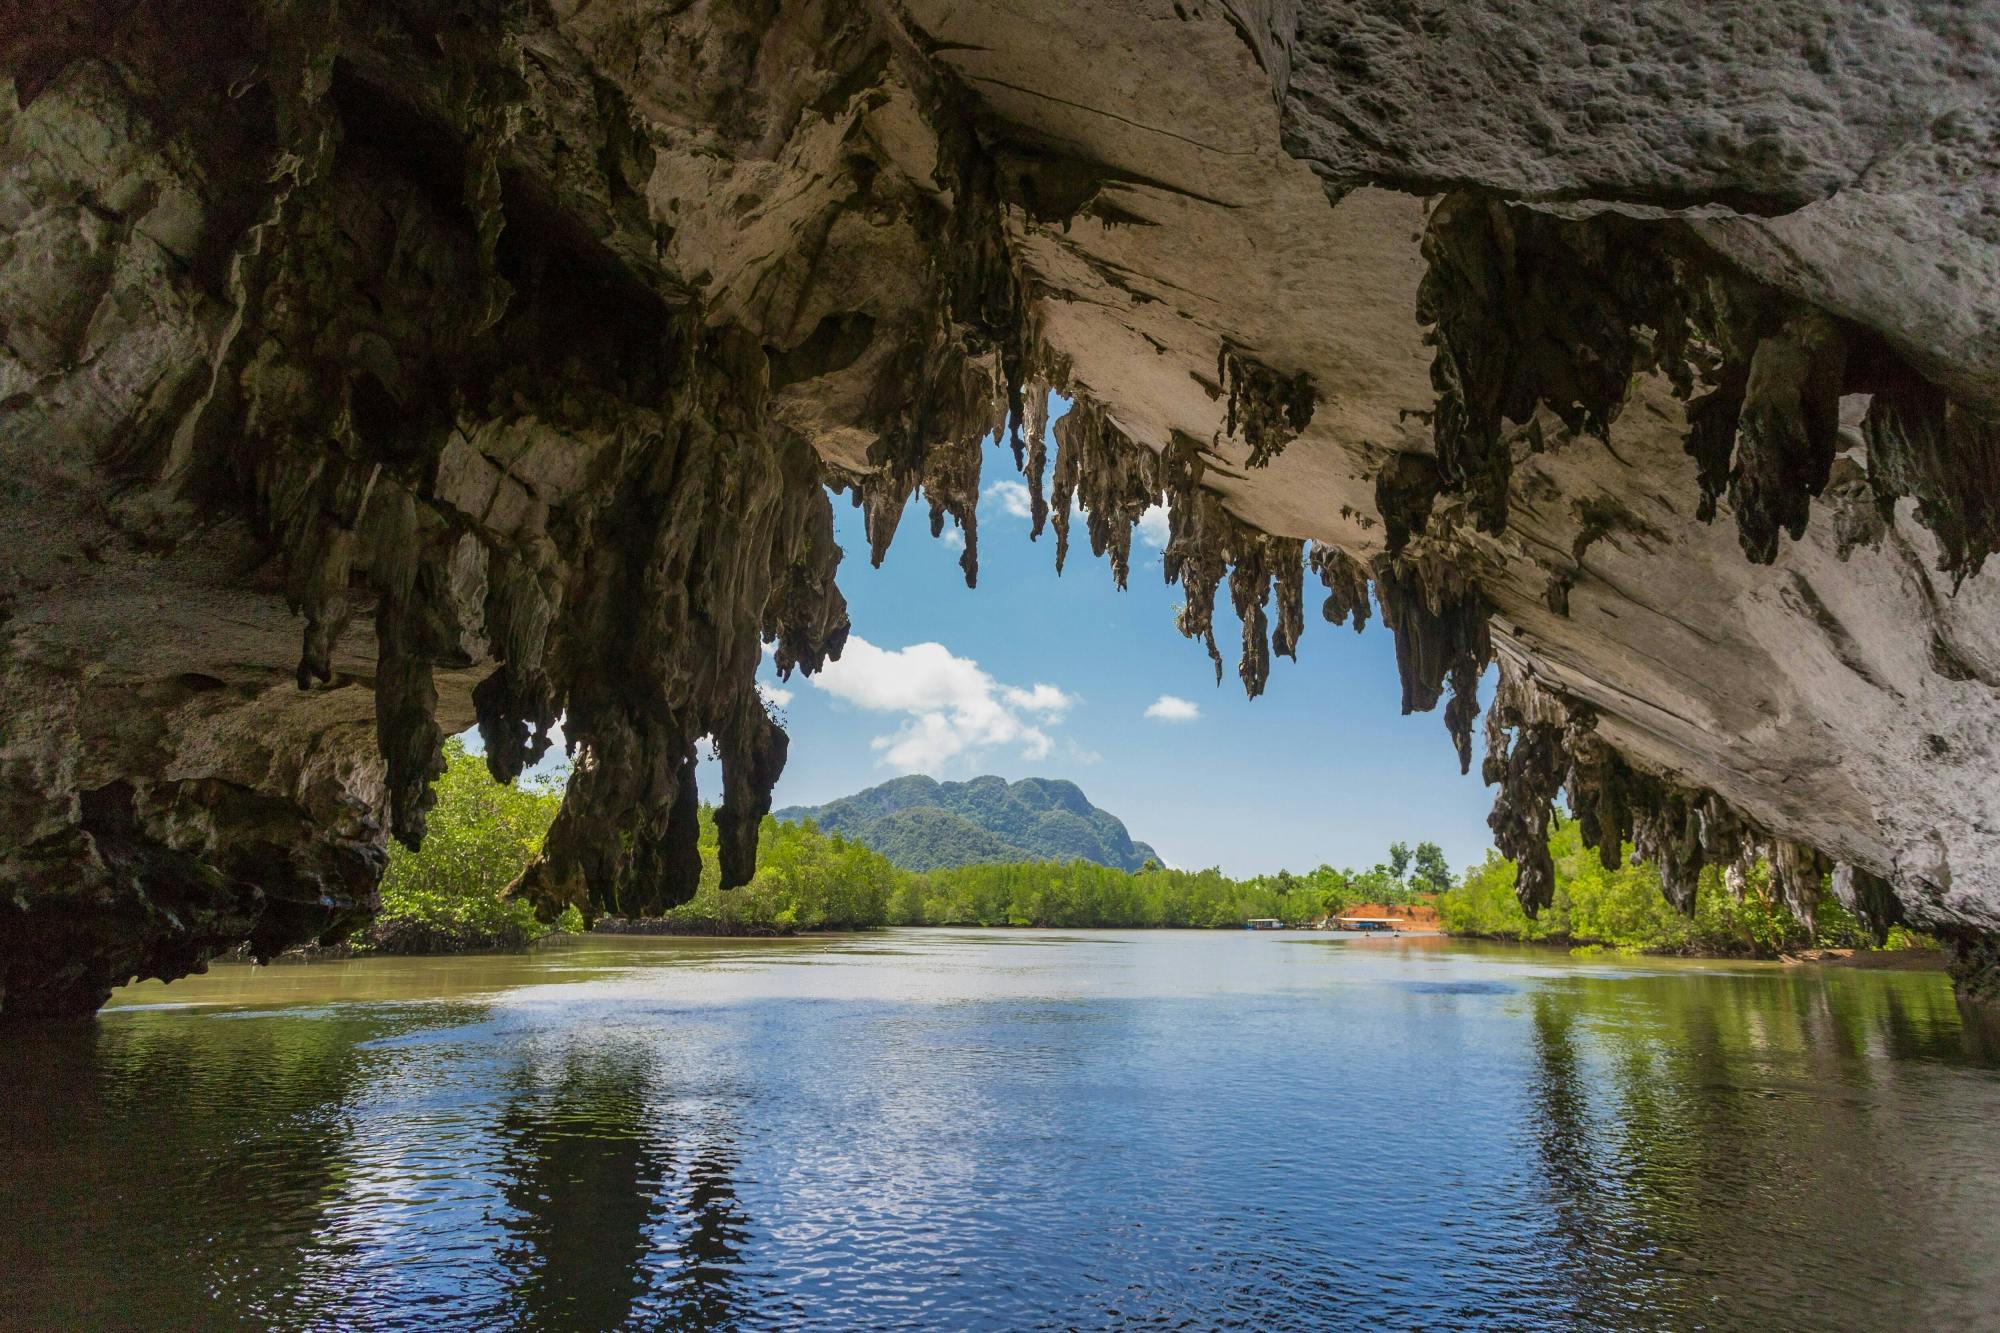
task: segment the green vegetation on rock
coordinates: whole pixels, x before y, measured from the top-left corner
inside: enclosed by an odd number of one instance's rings
[[[1436,900],[1441,926],[1449,933],[1519,940],[1566,942],[1579,947],[1655,953],[1768,957],[1811,947],[1872,947],[1873,942],[1837,901],[1828,896],[1820,902],[1812,931],[1786,910],[1770,889],[1767,866],[1760,863],[1749,873],[1740,902],[1714,866],[1703,870],[1692,916],[1677,913],[1664,898],[1656,868],[1634,860],[1628,843],[1622,869],[1605,871],[1595,851],[1583,847],[1575,819],[1557,821],[1548,842],[1556,870],[1555,900],[1534,919],[1528,918],[1515,899],[1516,864],[1493,851],[1461,884]],[[1929,943],[1899,928],[1890,943]]]
[[[1214,868],[1191,872],[1152,867],[1133,873],[1080,861],[965,866],[913,877],[893,904],[891,923],[903,925],[941,925],[1158,928],[1236,928],[1251,918],[1276,918],[1294,926],[1312,923],[1350,902],[1362,901],[1342,871],[1302,877],[1285,874],[1245,881],[1232,880]]]
[[[537,921],[530,904],[505,892],[536,853],[562,799],[554,785],[530,782],[512,786],[493,782],[482,760],[451,740],[421,853],[395,845],[381,889],[382,911],[355,945],[359,950],[395,953],[439,953],[522,948],[552,931],[581,931],[583,921],[573,906],[552,927]],[[720,893],[716,835],[711,810],[701,810],[702,878],[696,897],[653,924],[653,928],[689,933],[765,933],[870,927],[885,924],[889,897],[908,876],[859,843],[766,818],[761,834],[756,873],[750,885]]]
[[[1165,869],[1146,845],[1131,843],[1118,820],[1090,806],[1073,784],[1032,779],[1010,785],[994,777],[954,785],[907,777],[824,807],[837,823],[889,841],[895,851],[878,850],[837,828],[766,818],[755,875],[745,887],[721,892],[712,812],[701,811],[702,878],[695,898],[651,922],[605,922],[605,928],[699,934],[776,934],[898,925],[1230,928],[1256,917],[1308,925],[1366,902],[1400,906],[1435,898],[1441,927],[1449,933],[1641,952],[1769,956],[1811,947],[1867,947],[1872,943],[1838,902],[1825,898],[1810,932],[1776,900],[1762,864],[1752,870],[1740,901],[1713,868],[1704,872],[1692,917],[1679,915],[1664,900],[1655,868],[1632,860],[1609,872],[1581,842],[1575,820],[1558,820],[1549,838],[1557,879],[1554,903],[1531,921],[1515,901],[1515,865],[1492,852],[1454,888],[1437,844],[1391,844],[1386,860],[1362,872],[1331,867],[1234,880],[1216,870]],[[387,952],[426,953],[523,947],[551,931],[583,928],[574,908],[552,928],[504,891],[535,854],[561,799],[553,786],[494,784],[480,759],[452,741],[422,853],[395,847],[382,887],[383,909],[357,947]],[[1131,868],[1101,864],[1073,846],[1101,855],[1132,855]],[[1049,851],[1037,857],[1018,852],[1022,837]],[[999,832],[975,823],[958,810],[979,811]],[[900,858],[931,866],[916,874],[894,863]]]
[[[1123,821],[1091,804],[1075,784],[1062,780],[1030,778],[1011,783],[990,774],[964,782],[940,782],[920,774],[899,778],[817,807],[793,807],[775,812],[778,819],[790,822],[810,821],[823,831],[864,842],[904,869],[922,871],[977,864],[1037,861],[1064,862],[1079,860],[1133,872],[1157,857],[1149,845],[1131,840]]]
[[[559,788],[545,783],[502,784],[493,782],[482,761],[454,739],[445,746],[446,769],[436,786],[437,802],[428,817],[428,831],[420,853],[392,842],[388,867],[381,885],[382,910],[356,942],[357,949],[396,953],[441,953],[522,947],[554,929],[581,929],[574,907],[553,928],[537,921],[530,904],[502,893],[537,852],[561,799]]]
[[[1131,844],[1119,822],[1090,806],[1072,784],[1031,779],[1010,787],[996,778],[955,785],[907,779],[861,794],[872,802],[873,822],[921,839],[926,827],[991,840],[995,836],[936,808],[908,803],[939,787],[975,789],[974,798],[1003,809],[1021,827],[1091,829],[1086,844],[1100,851],[1108,838],[1092,817],[1102,819],[1139,858],[1130,872],[1077,857],[976,864],[913,874],[860,842],[806,822],[764,821],[755,876],[747,886],[726,892],[719,889],[716,834],[710,810],[701,811],[702,878],[695,898],[650,922],[604,922],[604,929],[703,934],[767,934],[907,925],[1234,928],[1250,918],[1273,918],[1301,926],[1365,901],[1403,905],[1416,900],[1428,865],[1443,859],[1434,844],[1392,848],[1389,862],[1360,872],[1323,866],[1301,876],[1285,872],[1239,882],[1213,868],[1192,872],[1164,868],[1145,844]],[[561,798],[547,785],[506,786],[492,782],[481,760],[452,741],[422,853],[396,848],[382,890],[384,908],[360,947],[407,954],[523,947],[551,930],[505,891],[537,851]],[[573,908],[554,929],[582,929]],[[1396,867],[1415,870],[1406,883]]]
[[[801,931],[849,930],[882,926],[887,921],[890,900],[912,877],[857,841],[822,834],[810,825],[787,824],[767,816],[761,827],[755,875],[749,883],[734,890],[721,891],[715,828],[710,808],[701,810],[702,878],[696,896],[647,926],[678,934],[785,934]]]

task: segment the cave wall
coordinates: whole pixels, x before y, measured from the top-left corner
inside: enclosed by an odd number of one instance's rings
[[[981,438],[1011,438],[1060,564],[1074,536],[1128,575],[1132,522],[1170,504],[1166,573],[1187,591],[1181,627],[1225,667],[1208,618],[1224,587],[1245,623],[1235,668],[1253,695],[1305,633],[1308,576],[1327,619],[1361,626],[1378,598],[1411,709],[1438,707],[1467,766],[1483,703],[1496,841],[1524,861],[1524,901],[1546,891],[1534,849],[1559,793],[1610,854],[1631,838],[1683,898],[1697,868],[1770,855],[1786,895],[1809,913],[1824,875],[1877,926],[1905,918],[1968,943],[1999,930],[2000,619],[1985,555],[2000,537],[2000,143],[1994,118],[2000,35],[1967,6],[1382,4],[1379,0],[595,3],[100,0],[0,35],[0,501],[10,533],[0,565],[0,810],[0,1015],[85,1013],[130,975],[178,976],[242,940],[267,953],[365,920],[389,836],[419,840],[442,736],[478,721],[497,778],[533,762],[559,715],[578,763],[546,852],[518,886],[545,910],[656,910],[692,888],[696,741],[722,754],[725,877],[744,878],[786,744],[753,690],[761,639],[811,671],[845,638],[827,486],[862,506],[878,560],[912,492],[964,533],[973,582]],[[1078,404],[1046,441],[1039,406],[1052,387]],[[1500,699],[1476,697],[1497,660]]]

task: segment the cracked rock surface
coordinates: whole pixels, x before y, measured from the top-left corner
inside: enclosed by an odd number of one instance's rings
[[[1441,708],[1462,766],[1483,719],[1496,844],[1521,860],[1524,903],[1547,901],[1544,825],[1560,797],[1608,859],[1628,840],[1685,906],[1697,872],[1763,855],[1796,912],[1831,892],[1877,930],[1904,920],[1955,941],[1967,993],[1988,993],[2000,916],[2000,586],[1986,557],[2000,546],[2000,35],[1977,5],[1394,4],[1379,0],[771,0],[564,0],[498,7],[464,0],[90,0],[0,36],[0,767],[0,1019],[84,1015],[131,975],[179,976],[244,940],[263,953],[348,931],[372,910],[387,837],[420,840],[442,736],[477,723],[498,779],[535,761],[560,717],[576,772],[544,853],[516,887],[547,911],[655,912],[693,891],[695,805],[718,797],[725,881],[744,879],[787,745],[752,685],[765,641],[783,670],[815,671],[846,638],[828,490],[859,503],[878,560],[911,494],[965,533],[965,577],[976,580],[980,440],[1009,438],[1061,563],[1074,536],[1128,577],[1132,524],[1167,503],[1166,575],[1186,592],[1181,627],[1224,668],[1210,617],[1224,586],[1245,627],[1237,674],[1254,695],[1282,656],[1339,647],[1305,625],[1305,574],[1323,586],[1325,620],[1362,626],[1373,594],[1399,651],[1406,709]],[[725,790],[695,792],[694,751],[712,737]],[[1040,404],[1052,389],[1076,403],[1049,441]]]

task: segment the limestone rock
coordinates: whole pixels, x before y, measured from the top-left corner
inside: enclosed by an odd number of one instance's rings
[[[517,776],[563,722],[576,773],[544,855],[518,886],[546,910],[651,911],[692,889],[695,743],[712,736],[721,756],[724,879],[744,878],[787,744],[752,685],[764,640],[783,670],[817,670],[846,637],[827,487],[861,503],[878,560],[910,495],[965,531],[965,576],[976,578],[980,440],[1005,435],[1065,558],[1072,507],[1122,584],[1138,517],[1169,505],[1165,574],[1186,591],[1182,627],[1223,668],[1210,617],[1224,581],[1245,628],[1238,673],[1253,695],[1301,641],[1308,564],[1333,622],[1365,622],[1372,582],[1414,709],[1438,704],[1467,764],[1483,669],[1501,668],[1486,727],[1495,835],[1535,907],[1553,885],[1541,832],[1560,793],[1610,859],[1630,840],[1685,907],[1696,870],[1766,854],[1796,911],[1831,889],[1878,927],[1899,918],[1959,941],[1968,985],[1984,985],[2000,920],[2000,595],[1984,562],[2000,542],[2000,31],[1976,5],[1428,3],[1377,0],[609,1],[497,7],[460,0],[129,0],[0,37],[0,653],[9,704],[0,720],[0,1016],[85,1013],[131,974],[177,976],[245,939],[264,951],[339,934],[369,913],[387,836],[420,840],[442,735],[478,722],[496,778]],[[1049,454],[1040,404],[1051,388],[1074,400]]]

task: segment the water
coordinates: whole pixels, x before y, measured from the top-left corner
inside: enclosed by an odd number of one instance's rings
[[[0,1323],[24,1327],[461,1328],[1975,1328],[2000,1322],[2000,1042],[1965,1024],[1939,973],[1604,961],[1438,940],[1371,941],[1241,933],[894,932],[846,939],[755,942],[596,938],[513,957],[216,968],[209,977],[121,991],[91,1032],[12,1039],[0,1057]]]

